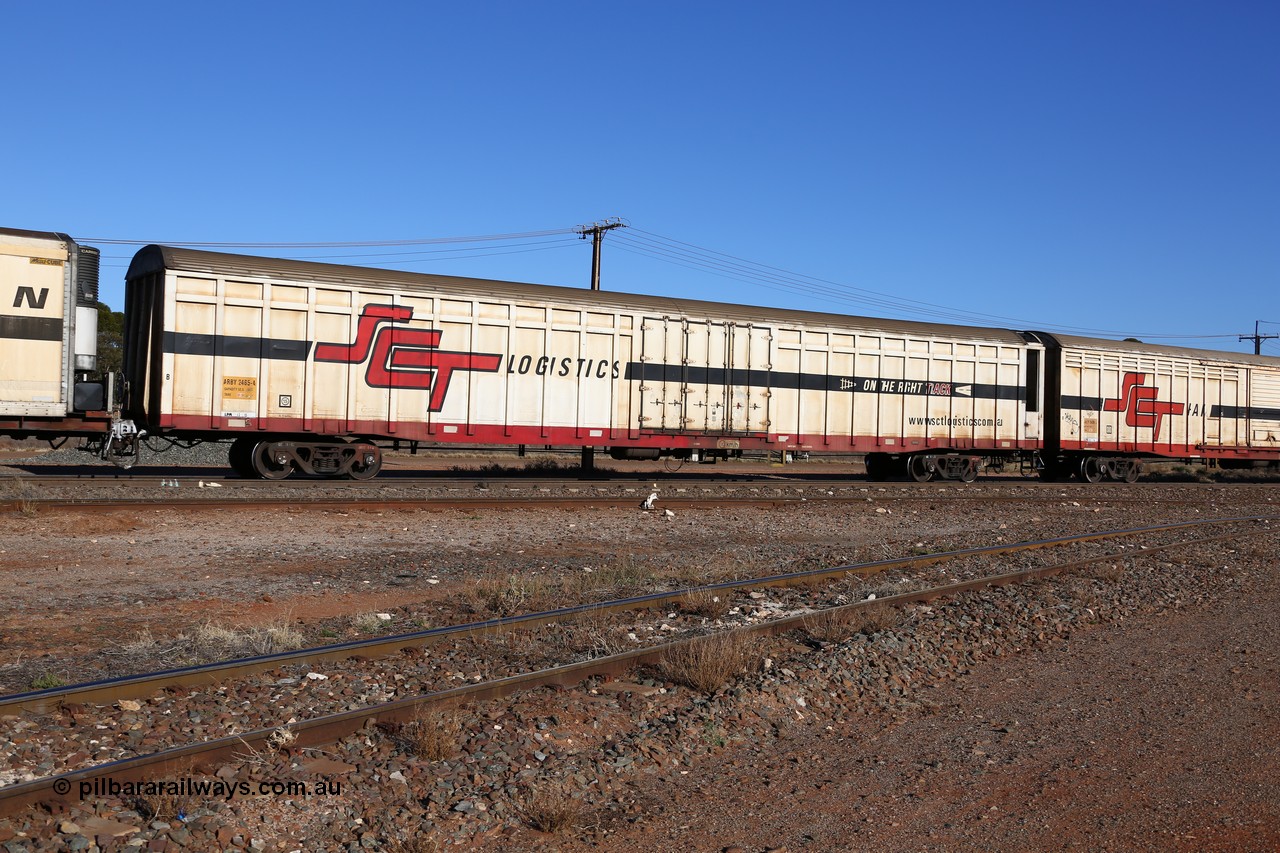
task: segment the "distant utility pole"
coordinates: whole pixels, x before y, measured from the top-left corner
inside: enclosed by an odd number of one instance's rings
[[[582,239],[587,239],[588,235],[592,236],[593,244],[591,284],[590,290],[600,291],[600,267],[602,240],[605,232],[613,229],[627,226],[620,218],[612,218],[586,226],[581,226],[575,229]]]
[[[1251,340],[1254,342],[1254,355],[1261,355],[1261,345],[1264,340],[1280,338],[1280,334],[1272,334],[1264,335],[1259,333],[1259,329],[1260,321],[1255,321],[1255,333],[1252,335],[1238,335],[1240,341]]]

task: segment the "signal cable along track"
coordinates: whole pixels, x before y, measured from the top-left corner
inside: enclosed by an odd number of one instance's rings
[[[4,697],[0,713],[45,709],[64,703],[102,702],[182,684],[206,683],[269,669],[288,663],[384,654],[462,632],[480,634],[532,626],[582,613],[615,611],[668,604],[695,592],[766,586],[795,586],[849,574],[868,575],[891,568],[916,567],[964,557],[998,555],[1043,548],[1214,525],[1273,521],[1279,516],[1251,516],[1202,520],[1104,532],[986,548],[978,548],[719,583],[701,587],[469,624],[391,637],[161,673]],[[105,778],[121,781],[136,781],[224,761],[265,746],[283,728],[292,733],[291,745],[304,749],[333,742],[373,722],[407,722],[426,706],[505,697],[532,687],[576,684],[589,677],[615,677],[640,665],[657,662],[675,648],[699,638],[691,638],[624,653],[407,698],[111,762],[0,789],[0,816],[39,802],[69,799],[69,792],[83,782]],[[1198,539],[1180,541],[988,576],[816,611],[811,610],[731,631],[744,634],[771,635],[791,630],[819,613],[836,613],[871,606],[899,606],[1042,577],[1100,561],[1140,557],[1171,549],[1236,538],[1238,531]]]

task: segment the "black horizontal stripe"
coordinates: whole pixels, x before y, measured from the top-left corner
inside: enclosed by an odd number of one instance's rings
[[[32,317],[24,317],[8,315],[0,315],[0,338],[47,341],[60,341],[63,337],[63,322],[61,318]]]
[[[1103,402],[1103,398],[1094,397],[1069,396],[1065,395],[1061,397],[1061,408],[1068,409],[1088,411],[1102,411]]]
[[[1214,405],[1210,411],[1210,417],[1218,417],[1232,419],[1268,420],[1280,420],[1280,408],[1230,406]]]
[[[1025,390],[1020,386],[957,382],[932,382],[920,380],[893,379],[751,369],[745,370],[634,362],[628,362],[624,376],[628,380],[716,386],[740,386],[836,392],[854,392],[916,396],[1010,400],[1021,400]]]
[[[1214,418],[1265,420],[1280,420],[1280,408],[1215,405],[1209,408],[1209,417]],[[1100,412],[1103,408],[1103,398],[1070,396],[1062,396],[1061,401],[1062,409],[1069,409]],[[1193,404],[1188,403],[1188,412]]]
[[[295,361],[306,361],[313,344],[309,341],[239,336],[221,336],[165,331],[163,345],[165,351],[173,354],[273,359]]]

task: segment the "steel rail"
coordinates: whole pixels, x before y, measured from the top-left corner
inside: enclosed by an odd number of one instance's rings
[[[1025,551],[1209,525],[1249,522],[1280,517],[1260,516],[1198,520],[1001,545],[980,547],[728,581],[667,592],[656,593],[406,633],[160,671],[15,694],[0,696],[0,714],[46,713],[64,704],[110,704],[119,700],[141,698],[169,688],[207,686],[229,679],[247,676],[288,665],[310,665],[354,657],[383,658],[455,636],[491,634],[517,628],[534,627],[586,613],[612,613],[674,604],[693,593],[731,591],[748,588],[797,586],[851,574],[866,576],[893,569],[922,567],[940,562],[978,556],[999,556]]]
[[[93,484],[145,488],[173,481],[186,485],[202,482],[220,487],[261,491],[321,489],[372,491],[400,488],[474,488],[480,483],[492,488],[546,487],[595,488],[644,484],[666,489],[708,487],[735,489],[767,486],[798,488],[895,488],[916,491],[942,491],[952,488],[967,490],[989,486],[1024,487],[1033,490],[1132,491],[1135,485],[1121,482],[1085,483],[1075,481],[1047,482],[1033,478],[1010,476],[987,477],[975,484],[961,484],[955,481],[870,480],[860,475],[849,476],[818,472],[798,473],[742,473],[718,475],[680,476],[662,472],[613,472],[609,476],[551,477],[490,474],[479,471],[459,477],[456,473],[400,471],[371,480],[347,480],[305,477],[276,480],[241,479],[218,471],[185,473],[180,470],[162,473],[69,474],[12,474],[9,481],[26,486],[83,486]],[[1203,483],[1189,482],[1147,482],[1140,485],[1143,491],[1190,486],[1217,486],[1227,488],[1272,485],[1264,482]]]
[[[417,717],[424,708],[506,697],[523,690],[552,685],[570,686],[592,677],[610,679],[640,666],[658,662],[674,650],[703,639],[694,637],[617,655],[505,677],[488,682],[394,700],[390,702],[135,757],[34,780],[0,789],[0,815],[9,815],[38,803],[73,802],[81,784],[108,778],[116,782],[139,782],[177,773],[210,768],[217,762],[231,761],[272,747],[272,740],[281,729],[291,733],[290,748],[308,748],[330,744],[373,723],[405,723]],[[772,636],[802,625],[819,614],[846,613],[872,606],[901,606],[1047,576],[1105,560],[1130,560],[1171,549],[1232,539],[1238,534],[1228,533],[1211,537],[1147,547],[1134,551],[1100,555],[1045,567],[1020,570],[798,614],[725,632],[742,636]],[[1230,521],[1273,520],[1275,516],[1260,516]],[[1157,529],[1197,526],[1193,524],[1167,525]]]
[[[68,498],[46,499],[26,497],[0,502],[0,510],[27,513],[49,509],[100,512],[146,508],[217,510],[222,509],[288,508],[297,511],[343,508],[366,509],[491,509],[600,506],[632,508],[642,502],[636,494],[547,495],[541,494],[472,497],[425,495],[417,497],[372,495],[359,497],[311,496],[291,494],[274,497],[228,495],[215,498],[148,495],[128,498]],[[810,493],[789,486],[788,493],[768,496],[720,496],[659,495],[658,504],[665,508],[749,507],[795,505],[807,503],[854,504],[897,502],[981,501],[991,503],[1042,503],[1060,500],[1064,495],[993,495],[976,492],[946,494],[830,495],[820,486]],[[1084,498],[1094,504],[1152,504],[1173,505],[1197,502],[1197,498],[1165,498],[1096,495]]]

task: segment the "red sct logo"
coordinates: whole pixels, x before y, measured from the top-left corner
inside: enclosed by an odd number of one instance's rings
[[[501,361],[501,355],[439,350],[442,330],[399,328],[391,324],[408,321],[412,316],[412,308],[388,305],[367,305],[359,317],[355,342],[351,344],[317,343],[315,361],[357,364],[369,359],[365,379],[370,387],[430,390],[428,412],[441,412],[453,372],[460,370],[498,372]]]
[[[1145,386],[1146,373],[1129,372],[1124,375],[1121,398],[1104,399],[1103,407],[1104,411],[1125,411],[1125,425],[1136,427],[1153,427],[1153,438],[1159,436],[1163,415],[1181,415],[1185,409],[1185,403],[1157,402],[1158,389],[1154,386]]]

